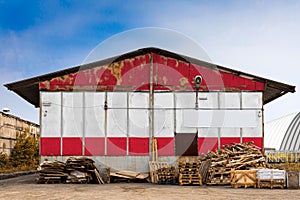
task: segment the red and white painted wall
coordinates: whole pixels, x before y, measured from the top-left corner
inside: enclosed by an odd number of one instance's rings
[[[151,139],[156,138],[158,142],[158,155],[165,160],[172,159],[177,156],[176,147],[179,143],[176,139],[176,134],[197,134],[197,154],[199,155],[233,142],[253,141],[256,146],[263,147],[263,101],[264,83],[216,69],[153,53],[143,54],[109,64],[85,69],[78,72],[54,78],[40,83],[41,133],[41,145],[40,152],[42,157],[53,158],[68,156],[95,156],[101,161],[113,167],[122,167],[134,170],[145,171],[150,157]],[[198,102],[199,108],[195,110],[195,89],[193,80],[196,75],[200,75],[204,78],[199,91]]]

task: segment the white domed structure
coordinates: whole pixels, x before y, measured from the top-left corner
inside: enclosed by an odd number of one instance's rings
[[[300,150],[300,112],[297,112],[290,114],[266,123],[265,126],[264,138],[265,145],[263,145],[267,148],[274,148],[277,150],[283,150],[296,151]]]

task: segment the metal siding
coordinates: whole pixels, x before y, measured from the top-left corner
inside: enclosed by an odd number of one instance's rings
[[[107,101],[108,107],[107,114],[108,112],[107,129],[107,137],[127,137],[127,107],[126,109],[127,103],[127,93],[116,92],[114,93],[108,92],[107,95]]]
[[[82,137],[83,135],[83,93],[81,92],[64,92],[63,95],[63,137]]]
[[[158,156],[174,156],[174,137],[167,138],[163,137],[164,138],[160,137],[156,137],[158,138],[154,138],[157,140]]]
[[[178,133],[196,133],[196,128],[192,128],[186,127],[183,126],[183,112],[184,110],[193,109],[195,108],[195,93],[189,92],[183,92],[181,93],[175,93],[176,111],[176,128],[175,132]]]
[[[129,140],[129,155],[134,156],[132,155],[136,156],[149,155],[149,138],[143,138],[137,137],[139,138],[130,137]]]
[[[62,141],[62,155],[67,156],[82,156],[82,138],[74,137],[70,137],[66,138],[63,138]]]
[[[242,92],[242,107],[243,109],[247,108],[258,109],[262,109],[263,104],[262,97],[262,92]]]
[[[105,93],[99,92],[85,92],[85,110],[84,108],[85,116],[84,122],[85,124],[85,137],[104,137],[104,103]]]
[[[126,154],[126,142],[127,138],[123,138],[117,137],[119,138],[107,138],[107,155],[110,156],[125,156]]]
[[[216,92],[199,92],[198,95],[198,104],[200,109],[204,108],[205,109],[209,109],[218,108],[218,93]],[[196,92],[192,93],[194,95],[194,99],[191,99],[191,102],[192,100],[195,104],[195,93]]]
[[[209,152],[210,151],[215,151],[218,147],[218,138],[216,137],[198,137],[198,155],[201,155],[202,153],[206,153],[205,154]]]
[[[155,93],[154,96],[154,137],[174,137],[174,109],[173,111],[174,106],[173,97],[173,93]]]
[[[105,140],[104,138],[92,137],[86,137],[85,140],[85,156],[99,156],[104,155],[104,144]]]
[[[61,140],[60,137],[56,138],[55,137],[51,138],[45,137],[47,138],[40,138],[40,152],[41,156],[59,156],[60,154],[60,144]]]
[[[240,109],[240,93],[227,92],[223,92],[221,93],[220,94],[220,106],[221,110],[222,108],[229,109]]]
[[[144,137],[149,137],[149,109],[148,111],[149,103],[149,94],[147,93],[140,93],[136,92],[138,93],[129,93],[129,137],[139,137],[143,138]]]
[[[41,137],[60,137],[61,135],[61,93],[59,92],[41,92],[42,110],[42,116]]]
[[[256,127],[260,121],[258,115],[258,111],[252,110],[184,110],[183,113],[183,126],[186,127],[220,127],[218,128],[225,127],[231,128],[238,127]]]

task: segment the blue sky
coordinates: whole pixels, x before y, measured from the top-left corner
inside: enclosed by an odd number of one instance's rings
[[[136,28],[149,27],[158,27],[171,29],[191,37],[203,47],[213,62],[235,69],[298,86],[300,82],[298,75],[300,64],[299,54],[300,50],[300,1],[255,0],[223,1],[211,1],[207,0],[197,1],[136,1],[58,1],[52,0],[34,1],[0,0],[0,75],[0,84],[11,82],[51,72],[80,64],[97,45],[106,39],[118,33]],[[0,108],[9,107],[13,114],[37,122],[39,118],[39,111],[20,97],[1,86],[0,91],[1,95]],[[299,93],[286,95],[265,106],[265,121],[271,120],[292,112],[299,111]]]

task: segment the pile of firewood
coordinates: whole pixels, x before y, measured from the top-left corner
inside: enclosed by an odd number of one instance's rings
[[[38,168],[39,176],[37,179],[37,183],[94,183],[105,184],[97,169],[94,164],[93,160],[89,158],[81,157],[80,158],[70,157],[65,163],[57,161],[52,162],[48,161],[41,163]]]
[[[227,145],[219,151],[214,152],[210,152],[207,154],[201,156],[200,159],[201,162],[210,160],[211,162],[210,168],[208,170],[208,175],[206,178],[206,183],[214,185],[221,185],[230,184],[230,173],[231,169],[240,170],[247,170],[251,168],[256,168],[265,167],[265,158],[262,154],[260,149],[251,142],[241,143],[231,145]]]

